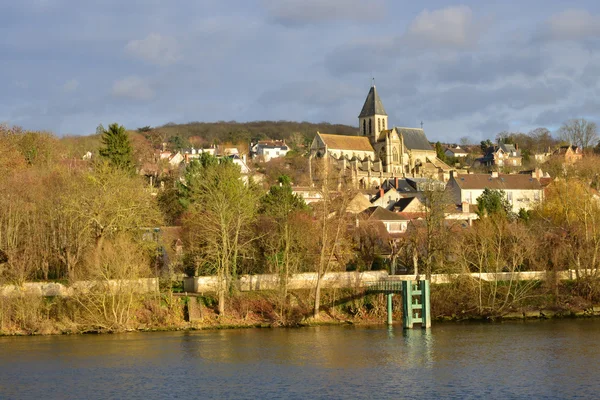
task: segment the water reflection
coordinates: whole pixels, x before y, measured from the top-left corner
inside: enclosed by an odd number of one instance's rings
[[[238,398],[328,398],[415,397],[470,398],[477,397],[512,398],[516,397],[559,398],[572,397],[593,398],[600,389],[593,366],[600,362],[600,349],[595,345],[600,329],[600,321],[589,321],[549,321],[501,324],[439,324],[430,329],[403,330],[401,326],[355,327],[321,327],[297,329],[236,330],[90,336],[14,338],[0,338],[0,398],[165,398],[169,397]]]

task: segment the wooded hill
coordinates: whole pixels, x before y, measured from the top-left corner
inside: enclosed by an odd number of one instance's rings
[[[352,135],[357,133],[357,127],[340,124],[282,121],[255,121],[251,122],[220,121],[216,122],[192,122],[184,124],[169,123],[158,127],[144,127],[138,128],[138,132],[146,134],[152,143],[163,141],[168,142],[184,141],[183,145],[191,144],[195,146],[208,146],[214,144],[248,142],[255,140],[268,139],[285,140],[292,145],[299,145],[311,140],[317,131],[329,133]]]

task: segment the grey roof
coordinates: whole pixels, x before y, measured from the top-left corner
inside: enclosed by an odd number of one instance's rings
[[[414,150],[433,150],[433,149],[424,133],[423,129],[415,128],[401,128],[395,127],[398,133],[403,136],[404,141],[404,145],[407,149]]]
[[[362,109],[361,113],[359,114],[359,118],[371,116],[376,115],[387,115],[384,108],[381,100],[377,93],[375,86],[373,85],[370,90],[368,94]]]

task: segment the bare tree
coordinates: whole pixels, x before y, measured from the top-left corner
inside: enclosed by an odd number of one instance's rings
[[[561,139],[571,144],[579,146],[584,150],[596,145],[598,141],[598,135],[596,123],[588,121],[582,118],[577,119],[572,119],[564,123],[560,128],[559,132]]]
[[[351,197],[351,191],[344,186],[343,178],[333,166],[328,164],[327,158],[315,163],[317,170],[315,175],[319,184],[319,191],[322,197],[321,201],[314,206],[316,235],[318,239],[316,246],[315,272],[317,273],[317,280],[315,286],[314,297],[313,318],[318,319],[319,315],[322,283],[324,275],[336,267],[340,268],[344,267],[352,255],[348,227],[349,222],[347,210]]]

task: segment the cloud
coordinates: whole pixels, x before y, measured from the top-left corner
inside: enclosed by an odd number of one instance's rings
[[[79,86],[79,82],[75,79],[71,79],[64,83],[62,87],[63,91],[68,93],[76,91]]]
[[[569,9],[551,16],[546,22],[542,28],[540,35],[543,38],[551,40],[576,40],[600,37],[600,15],[592,15],[588,10],[574,9]]]
[[[263,5],[272,20],[285,26],[292,26],[323,23],[328,21],[345,20],[356,22],[371,22],[375,20],[380,19],[386,14],[385,0],[372,0],[368,1],[360,0],[263,0]]]
[[[356,88],[336,81],[317,82],[313,81],[297,81],[282,86],[278,88],[267,91],[260,95],[258,102],[264,105],[271,106],[285,104],[298,104],[313,107],[325,107],[338,105],[349,96],[358,95]]]
[[[156,33],[152,33],[143,39],[133,40],[129,41],[125,47],[125,51],[130,55],[141,59],[147,62],[161,66],[165,66],[173,64],[177,62],[181,59],[179,46],[176,40],[172,37],[164,36]]]
[[[442,83],[467,83],[472,84],[491,83],[512,77],[519,76],[535,78],[543,74],[547,66],[544,62],[544,55],[535,49],[524,49],[514,48],[509,51],[497,48],[492,52],[486,52],[462,54],[451,60],[444,62],[440,60],[431,63],[433,78]]]
[[[479,41],[483,28],[482,24],[474,19],[472,10],[467,6],[452,6],[446,8],[430,11],[426,9],[416,16],[408,28],[402,39],[403,42],[415,47],[440,48],[471,48],[476,46]]]
[[[129,76],[114,82],[111,93],[115,97],[123,98],[141,101],[151,100],[156,95],[147,82],[138,76]]]

